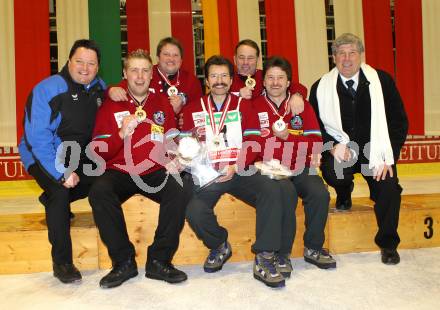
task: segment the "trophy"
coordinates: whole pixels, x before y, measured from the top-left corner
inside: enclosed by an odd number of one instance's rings
[[[179,140],[177,150],[174,152],[178,160],[185,168],[184,170],[191,174],[192,174],[195,185],[199,186],[198,191],[214,182],[223,175],[213,168],[209,159],[208,152],[206,146],[206,144],[198,139],[194,135],[192,136],[183,137]]]

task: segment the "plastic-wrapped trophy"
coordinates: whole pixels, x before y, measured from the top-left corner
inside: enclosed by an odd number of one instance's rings
[[[192,174],[195,185],[199,186],[200,189],[209,185],[222,175],[219,172],[213,168],[210,162],[205,142],[199,140],[195,133],[190,136],[186,136],[179,139],[176,155],[180,163],[184,166],[186,171]]]

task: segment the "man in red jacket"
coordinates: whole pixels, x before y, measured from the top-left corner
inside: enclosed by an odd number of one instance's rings
[[[170,37],[165,37],[158,44],[156,54],[158,58],[158,64],[153,66],[152,77],[150,84],[150,90],[155,93],[161,95],[166,98],[173,109],[176,115],[179,114],[184,105],[194,100],[199,99],[202,95],[201,85],[199,81],[192,72],[181,69],[183,58],[183,48],[181,44],[176,38]],[[110,98],[116,101],[127,100],[128,98],[124,88],[126,85],[124,81],[116,87],[110,87],[108,93]]]
[[[181,187],[175,178],[169,177],[165,169],[164,143],[166,139],[173,136],[173,130],[176,126],[173,110],[164,97],[149,91],[149,85],[152,75],[152,65],[150,55],[141,49],[130,53],[124,63],[124,76],[127,80],[126,92],[129,100],[117,102],[107,99],[98,112],[91,147],[106,164],[106,170],[93,184],[89,197],[95,221],[113,263],[113,270],[99,281],[102,288],[116,287],[138,274],[134,246],[129,240],[121,204],[134,194],[141,194],[160,204],[159,222],[152,245],[148,246],[148,255],[145,272],[146,277],[173,283],[185,281],[187,277],[185,273],[175,268],[171,262],[179,243],[179,236],[184,224],[185,208],[191,193],[190,186]]]
[[[248,99],[255,99],[264,93],[262,70],[257,69],[258,61],[260,57],[260,50],[257,43],[255,41],[248,39],[244,39],[237,44],[235,48],[234,62],[237,69],[234,75],[230,91],[236,95]],[[296,115],[304,110],[304,103],[303,98],[306,98],[307,94],[307,90],[305,86],[299,83],[294,83],[293,80],[289,88],[292,94],[289,107]]]
[[[281,224],[283,213],[282,206],[289,206],[292,210],[297,201],[292,185],[286,190],[277,182],[257,173],[253,174],[243,170],[254,161],[261,146],[261,140],[257,117],[249,101],[229,93],[229,89],[232,82],[233,66],[230,61],[221,56],[213,56],[205,63],[205,71],[206,83],[210,89],[209,94],[185,107],[183,114],[183,125],[181,135],[186,136],[197,132],[205,142],[212,165],[224,175],[214,183],[202,188],[195,192],[193,198],[187,206],[187,220],[196,234],[211,251],[204,264],[204,272],[215,272],[221,270],[223,265],[231,256],[232,252],[228,237],[227,230],[219,225],[213,210],[220,197],[225,193],[229,193],[256,207],[256,240],[252,247],[256,254],[254,266],[254,277],[271,287],[281,287],[285,285],[285,278],[276,270],[275,252],[279,251],[281,243]],[[246,149],[246,144],[251,144],[257,150]]]
[[[291,96],[289,89],[292,77],[292,71],[290,63],[283,57],[272,57],[267,60],[263,70],[265,94],[254,100],[253,105],[258,115],[262,137],[266,139],[265,148],[261,154],[262,159],[266,162],[275,159],[292,171],[293,175],[289,178],[294,185],[299,197],[303,200],[305,216],[304,251],[304,259],[320,268],[327,269],[336,267],[336,262],[328,252],[322,248],[324,243],[325,235],[324,231],[327,219],[330,196],[322,180],[317,174],[316,169],[319,160],[322,143],[320,128],[312,106],[305,100],[304,111],[297,115],[287,112],[288,101]],[[290,259],[290,255],[294,238],[294,235],[290,244],[286,241],[279,254],[280,269],[288,275],[292,269]],[[283,220],[296,222],[295,215],[290,218],[284,217]]]

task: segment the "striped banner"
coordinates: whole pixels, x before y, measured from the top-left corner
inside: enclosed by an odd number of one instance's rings
[[[364,41],[364,32],[362,4],[362,0],[333,0],[334,15],[335,31],[335,36],[337,37],[344,33],[350,32],[357,35]]]
[[[363,0],[362,5],[364,36],[364,43],[366,47],[365,53],[368,64],[375,68],[378,68],[384,70],[394,77],[394,61],[392,36],[391,13],[391,9],[389,1],[377,0]]]
[[[236,44],[241,40],[246,39],[251,39],[261,46],[261,40],[259,14],[258,0],[202,0],[202,8],[204,23],[204,36],[205,60],[213,55],[220,54],[232,61],[234,54]]]
[[[141,48],[149,51],[150,49],[149,25],[148,18],[148,1],[144,0],[130,0],[126,2],[127,26],[128,50],[129,52],[133,50]]]
[[[232,62],[233,60],[235,45],[239,42],[238,29],[237,4],[237,0],[222,0],[217,2],[218,8],[219,24],[220,54],[227,58]]]
[[[26,1],[14,1],[14,32],[15,42],[14,46],[15,50],[15,73],[16,95],[16,124],[20,124],[17,129],[16,141],[21,138],[23,130],[21,125],[23,121],[24,107],[29,94],[35,84],[44,78],[50,75],[49,20],[49,2],[46,0],[30,0]]]
[[[282,55],[288,59],[292,66],[292,78],[296,81],[298,81],[298,64],[297,43],[294,0],[280,0],[278,1],[265,1],[266,23],[267,49],[268,56],[277,55]]]
[[[127,23],[128,49],[130,51],[140,48],[149,50],[154,63],[157,63],[156,50],[159,41],[166,37],[172,36],[178,39],[182,43],[184,51],[184,60],[182,67],[190,72],[195,72],[194,63],[194,45],[192,25],[192,17],[191,0],[131,0],[126,3]]]
[[[171,28],[170,1],[171,0],[149,0],[148,9],[149,7],[148,15],[150,34],[150,42],[151,54],[153,62],[157,62],[156,55],[156,48],[158,43],[162,38],[170,36],[172,35]]]
[[[238,0],[237,3],[237,12],[238,26],[239,40],[250,39],[254,41],[261,47],[261,38],[259,6],[259,0]]]
[[[171,26],[172,36],[177,38],[182,43],[184,50],[182,68],[188,71],[188,72],[195,73],[194,61],[194,50],[193,29],[191,1],[189,0],[170,0],[171,16]]]
[[[440,68],[440,60],[437,52],[440,50],[440,20],[439,16],[440,8],[440,1],[436,0],[423,0],[422,4],[423,30],[423,49],[423,81],[424,91],[423,102],[418,97],[417,105],[424,105],[424,122],[424,135],[436,135],[440,134],[440,86],[439,76]]]
[[[389,1],[373,0],[334,0],[336,35],[346,31],[355,33],[365,40],[366,59],[369,64],[394,74],[409,116],[411,134],[440,134],[440,86],[440,61],[437,55],[440,46],[440,0],[395,1],[395,48],[396,62],[394,67],[393,57]],[[2,96],[0,107],[0,146],[15,146],[22,133],[21,127],[25,101],[33,86],[50,74],[49,35],[49,8],[47,0],[1,0],[0,5],[1,16],[0,23],[0,92]],[[279,53],[289,57],[300,81],[308,86],[327,71],[328,64],[324,0],[281,0],[265,2],[269,54]],[[121,76],[121,44],[119,0],[57,0],[56,5],[58,52],[59,66],[64,66],[72,43],[76,39],[89,37],[98,41],[102,49],[101,75],[109,83],[118,82]],[[172,35],[181,40],[185,49],[184,67],[193,71],[193,49],[191,0],[129,0],[126,5],[129,49],[150,47],[154,55],[157,42],[164,37]],[[236,41],[247,37],[261,43],[259,20],[259,0],[203,0],[205,60],[209,55],[222,53],[231,58]]]
[[[424,134],[424,104],[423,63],[422,21],[422,11],[421,0],[416,0],[412,1],[396,1],[395,6],[395,29],[396,51],[396,79],[399,90],[404,102],[409,119],[409,134]]]
[[[325,4],[323,1],[295,0],[295,13],[298,44],[298,68],[299,82],[310,89],[314,82],[324,74],[328,72],[329,64],[327,42],[327,31],[325,9]]]
[[[117,83],[121,80],[122,76],[121,51],[120,3],[119,0],[94,0],[89,2],[89,28],[90,38],[96,41],[100,47],[101,53],[100,74],[108,84],[113,84]]]
[[[0,62],[1,66],[0,75],[0,92],[1,96],[0,113],[0,146],[13,146],[17,144],[16,119],[16,112],[15,60],[14,37],[14,0],[6,0],[4,1],[0,1],[0,12],[4,12],[0,21]]]
[[[68,0],[57,0],[56,5],[57,44],[58,50],[58,66],[59,72],[67,62],[70,50],[74,42],[79,39],[89,39],[89,23],[88,4],[88,0],[78,0],[74,1]]]
[[[217,4],[217,0],[202,0],[202,8],[204,28],[204,38],[205,56],[205,60],[214,55],[220,54],[220,48],[219,25],[219,21]]]

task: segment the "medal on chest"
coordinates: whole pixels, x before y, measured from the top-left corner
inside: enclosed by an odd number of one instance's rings
[[[167,89],[167,93],[169,97],[176,95],[178,95],[179,91],[177,87],[178,86],[180,85],[180,70],[177,71],[177,76],[176,80],[177,80],[175,84],[171,83],[171,82],[166,75],[161,72],[159,68],[157,68],[159,75],[162,77],[163,81],[170,87]]]
[[[286,123],[284,121],[282,117],[281,118],[274,122],[273,126],[274,130],[275,130],[279,132],[281,132],[285,130],[286,128]]]
[[[284,111],[283,115],[280,115],[280,114],[276,108],[275,108],[273,103],[267,98],[266,94],[265,97],[266,102],[272,111],[274,115],[278,115],[279,119],[273,123],[272,128],[274,131],[279,132],[286,130],[287,126],[285,122],[284,123],[284,118],[287,114],[287,105],[289,101],[290,97],[290,92],[284,102]]]
[[[173,86],[169,87],[167,91],[168,96],[170,96],[170,97],[178,94],[178,90],[176,86],[175,88],[174,84]]]
[[[137,106],[136,109],[135,114],[136,118],[139,123],[144,121],[146,118],[146,112],[144,111],[142,106]]]
[[[211,144],[214,149],[221,149],[225,145],[224,140],[224,135],[222,132],[223,127],[224,129],[226,117],[228,112],[231,101],[231,97],[229,94],[223,111],[222,112],[218,126],[216,123],[213,110],[213,107],[210,96],[208,96],[208,104],[207,110],[212,131],[213,135],[211,139]],[[205,106],[204,102],[202,97],[201,102],[204,108]]]
[[[144,107],[147,100],[148,100],[149,94],[148,92],[146,96],[140,103],[137,99],[134,98],[134,97],[130,92],[129,90],[128,93],[131,99],[130,98],[130,102],[135,104],[136,106],[136,110],[134,113],[135,116],[138,123],[140,123],[146,120],[147,116],[147,114],[145,110],[142,108]]]

